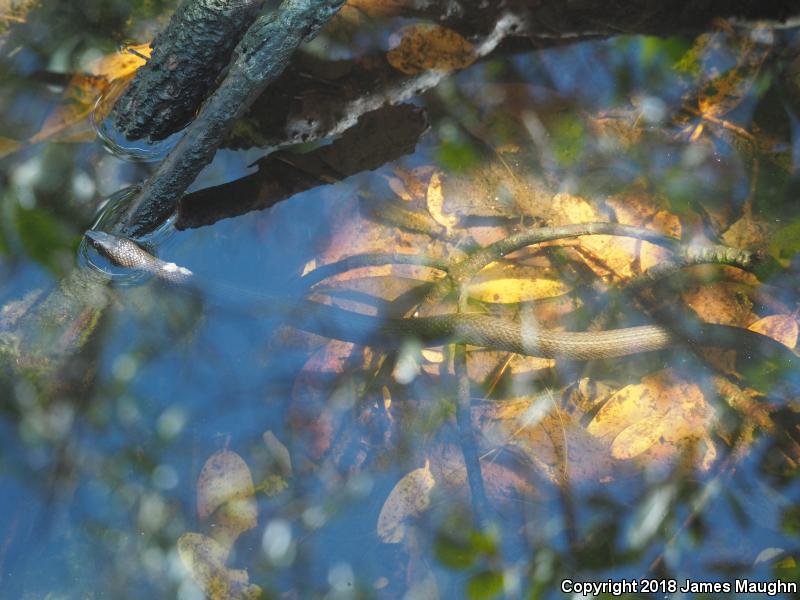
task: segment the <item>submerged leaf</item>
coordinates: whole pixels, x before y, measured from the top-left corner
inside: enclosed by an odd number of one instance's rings
[[[587,427],[589,433],[600,438],[605,438],[611,442],[611,453],[614,459],[625,460],[643,455],[647,458],[658,460],[676,458],[682,450],[702,440],[706,442],[706,451],[697,467],[706,468],[717,453],[707,436],[713,417],[713,413],[698,385],[681,380],[668,369],[642,378],[642,383],[629,385],[612,395]]]
[[[179,538],[177,546],[179,555],[182,562],[191,575],[193,579],[210,600],[254,600],[261,597],[262,591],[259,586],[250,584],[248,575],[245,570],[231,570],[226,567],[227,550],[215,540],[211,538],[198,533],[186,533]]]
[[[11,154],[17,150],[22,144],[21,142],[8,138],[0,136],[0,158]]]
[[[292,465],[289,451],[283,443],[276,437],[272,431],[267,431],[261,436],[270,454],[272,461],[284,477],[290,477],[292,474]]]
[[[762,334],[771,338],[792,349],[797,345],[798,337],[798,326],[797,319],[791,315],[772,315],[763,318],[748,326],[749,330]]]
[[[428,70],[442,70],[446,71],[465,68],[474,62],[477,57],[474,46],[455,31],[438,25],[420,24],[404,28],[401,32],[402,36],[401,43],[387,53],[388,62],[396,69],[408,75],[413,75]]]
[[[415,469],[401,478],[392,490],[384,503],[379,516],[377,526],[378,535],[384,543],[390,544],[399,543],[406,537],[406,525],[409,520],[425,511],[429,506],[431,492],[436,482],[430,470],[430,466],[427,462],[425,467]]]
[[[441,179],[438,172],[432,175],[430,181],[427,191],[427,202],[428,210],[435,221],[444,227],[449,234],[458,222],[458,217],[452,214],[446,214],[444,211],[444,198]]]
[[[92,141],[96,133],[87,119],[95,108],[99,113],[97,118],[104,118],[139,67],[145,64],[151,46],[147,43],[129,47],[101,58],[89,65],[88,74],[78,74],[74,76],[63,93],[61,103],[47,118],[39,131],[27,141],[32,144],[47,140],[62,141]],[[103,99],[99,106],[97,102],[102,95]]]
[[[582,255],[586,257],[586,263],[597,275],[604,276],[610,273],[617,277],[624,278],[631,277],[634,273],[632,266],[638,241],[617,236],[597,235],[578,237],[575,243]],[[560,193],[553,198],[554,224],[559,225],[564,224],[598,222],[604,220],[596,208],[584,198],[564,193]]]
[[[507,264],[493,263],[482,270],[467,286],[468,296],[486,303],[517,303],[556,297],[564,294],[570,291],[570,287],[558,279],[542,276],[542,269]]]
[[[199,476],[197,486],[197,506],[199,518],[206,520],[214,515],[214,537],[224,546],[230,547],[241,533],[257,526],[257,511],[253,481],[249,468],[240,456],[232,451],[221,450],[210,457],[206,462]]]

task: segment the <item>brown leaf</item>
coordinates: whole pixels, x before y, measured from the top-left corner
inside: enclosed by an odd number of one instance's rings
[[[337,262],[349,256],[372,253],[385,253],[389,243],[394,253],[419,254],[419,248],[426,248],[426,253],[435,258],[442,253],[437,250],[437,243],[432,243],[428,236],[399,229],[393,226],[388,226],[365,217],[361,213],[357,199],[343,200],[337,207],[335,213],[330,221],[335,224],[329,243],[317,259],[317,266]],[[394,268],[384,271],[376,271],[382,273],[395,272]],[[345,279],[346,275],[338,278]],[[363,276],[363,272],[357,275]]]
[[[722,236],[722,241],[727,245],[738,248],[750,248],[764,245],[769,239],[772,234],[778,230],[775,224],[748,214],[746,214],[730,226]]]
[[[247,572],[243,570],[231,570],[226,567],[228,551],[215,540],[198,533],[186,533],[180,537],[177,544],[178,552],[182,562],[191,575],[193,579],[210,600],[254,600],[261,597],[262,591],[259,586],[250,584]]]
[[[440,174],[437,172],[431,176],[427,191],[427,207],[429,212],[435,221],[444,227],[448,234],[452,232],[453,229],[458,222],[458,217],[453,214],[444,213],[444,198]]]
[[[523,356],[518,354],[476,348],[469,351],[467,365],[468,373],[471,380],[483,385],[488,376],[501,370],[500,374],[517,375],[521,374],[528,378],[537,372],[555,367],[556,362],[552,359],[544,359],[536,357]]]
[[[27,15],[33,8],[37,7],[41,4],[41,0],[0,0],[0,36],[5,35],[10,25],[16,23],[24,23],[27,19]]]
[[[567,481],[603,480],[611,474],[611,460],[601,442],[587,433],[580,423],[555,404],[550,394],[541,394],[531,398],[521,398],[500,403],[490,408],[485,408],[477,414],[479,421],[478,427],[490,447],[510,447],[521,451],[541,475],[557,485]]]
[[[473,45],[456,32],[447,28],[436,25],[426,24],[419,24],[404,28],[400,33],[402,37],[399,44],[387,53],[387,59],[394,68],[408,75],[412,75],[429,70],[441,70],[446,71],[465,68],[474,62],[477,57]]]
[[[777,341],[793,350],[797,344],[798,338],[798,326],[797,319],[792,315],[784,315],[773,315],[765,317],[755,322],[748,326],[750,330],[767,336]]]
[[[533,498],[537,496],[536,490],[531,483],[528,465],[519,465],[523,469],[515,469],[508,465],[497,462],[497,452],[480,459],[480,468],[487,497],[495,506],[498,511],[502,513],[505,501],[510,501],[516,505],[520,498]],[[431,469],[436,480],[444,485],[449,486],[452,490],[446,490],[447,495],[455,492],[469,496],[469,488],[467,482],[467,473],[463,458],[463,451],[456,445],[443,445],[434,449],[431,458]]]
[[[738,107],[750,91],[763,64],[771,52],[774,34],[767,26],[748,30],[745,35],[735,36],[730,32],[714,34],[706,39],[710,42],[706,52],[711,55],[715,45],[717,50],[721,49],[736,57],[736,64],[724,72],[717,72],[716,65],[706,71],[706,78],[701,87],[698,99],[698,108],[703,115],[711,117],[723,116]]]
[[[752,302],[739,291],[738,284],[725,282],[716,283],[690,287],[682,291],[682,297],[685,303],[692,308],[701,319],[707,322],[741,327],[745,327],[759,318],[752,311]]]

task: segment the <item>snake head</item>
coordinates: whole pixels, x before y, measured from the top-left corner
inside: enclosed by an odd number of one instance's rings
[[[113,259],[113,252],[115,245],[115,236],[101,231],[87,230],[84,235],[93,248],[109,259]]]

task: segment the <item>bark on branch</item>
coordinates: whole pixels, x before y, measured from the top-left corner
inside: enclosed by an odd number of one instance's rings
[[[161,140],[180,129],[191,121],[202,101],[207,97],[230,60],[235,46],[255,18],[263,4],[263,0],[184,0],[172,17],[168,26],[152,43],[153,52],[145,67],[139,70],[128,88],[113,108],[111,115],[115,129],[129,139]]]
[[[117,232],[130,236],[139,236],[157,227],[172,211],[183,193],[199,173],[212,159],[216,150],[234,122],[263,90],[283,72],[296,48],[302,43],[313,38],[332,15],[340,9],[345,0],[285,0],[277,11],[262,13],[255,21],[236,48],[237,56],[221,85],[202,107],[197,117],[187,129],[181,140],[146,183],[129,208]]]

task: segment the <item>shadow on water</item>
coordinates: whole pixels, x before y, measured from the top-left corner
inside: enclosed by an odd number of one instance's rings
[[[0,597],[199,598],[216,584],[220,598],[254,597],[256,584],[270,597],[554,598],[583,589],[574,582],[631,582],[625,597],[737,597],[742,580],[774,585],[797,582],[800,547],[798,411],[797,330],[797,81],[785,76],[800,50],[796,30],[774,30],[769,44],[742,27],[698,39],[622,37],[488,57],[405,104],[369,113],[334,140],[276,150],[255,163],[243,135],[280,148],[254,125],[275,115],[253,114],[181,203],[173,222],[143,247],[165,262],[149,272],[116,267],[79,242],[102,201],[144,180],[152,166],[124,161],[81,134],[84,120],[4,154],[0,179],[0,476]],[[653,352],[633,350],[621,357],[529,356],[470,345],[462,357],[455,345],[425,347],[409,338],[391,347],[363,346],[302,331],[307,299],[372,316],[412,317],[472,312],[523,324],[523,345],[542,331],[604,331],[658,323],[680,339]],[[104,53],[125,29],[119,14],[57,16],[44,10],[4,40],[0,137],[28,141],[65,102],[49,71],[71,72]],[[476,267],[477,250],[537,227],[609,222],[650,229],[683,243],[588,235],[499,252]],[[301,80],[302,94],[330,97],[340,73],[369,65],[307,58],[314,74]],[[734,336],[723,348],[706,346],[692,319],[754,330],[770,340]],[[683,250],[690,245],[761,249],[754,262],[701,258]],[[738,64],[743,74],[711,93],[709,72]],[[166,282],[157,272],[172,263],[194,274],[189,285]],[[47,40],[41,30],[58,17],[87,30],[78,41],[59,24]],[[466,468],[462,448],[470,436],[481,472]],[[624,290],[645,272],[653,284]],[[657,270],[679,257],[684,268]],[[487,503],[476,502],[476,475]],[[448,275],[462,284],[460,300]]]

